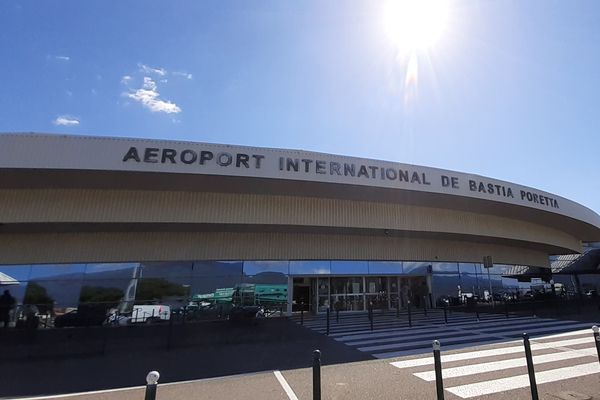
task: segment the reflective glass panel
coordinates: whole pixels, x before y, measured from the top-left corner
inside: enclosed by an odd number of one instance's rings
[[[86,264],[45,264],[43,265],[32,265],[29,280],[34,280],[38,281],[45,280],[81,280],[86,267]]]
[[[331,274],[336,275],[364,275],[368,274],[369,270],[368,266],[368,262],[364,261],[331,261]]]
[[[369,274],[403,274],[403,263],[399,261],[397,262],[375,261],[369,261]]]
[[[291,275],[309,275],[330,274],[331,270],[330,261],[290,261],[289,267]]]
[[[403,273],[405,274],[416,275],[424,275],[428,274],[429,270],[429,268],[428,268],[431,264],[432,263],[424,262],[403,262]]]
[[[432,271],[435,272],[444,272],[448,273],[450,272],[454,273],[458,273],[458,264],[456,263],[432,263]]]

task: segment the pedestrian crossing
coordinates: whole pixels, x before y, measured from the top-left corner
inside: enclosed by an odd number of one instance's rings
[[[456,312],[446,315],[442,309],[411,312],[409,327],[408,313],[403,312],[398,315],[394,312],[373,312],[373,330],[367,313],[342,313],[338,316],[331,313],[329,321],[329,337],[376,358],[391,358],[426,353],[431,350],[431,341],[436,340],[443,342],[446,349],[457,349],[479,345],[504,342],[519,338],[525,331],[532,337],[556,334],[591,327],[590,323],[570,320],[561,320],[513,314],[480,314],[479,321],[474,313]],[[327,333],[327,320],[324,315],[303,319],[302,323],[306,327],[320,333]],[[301,323],[300,319],[296,317],[296,322]]]
[[[530,384],[522,340],[512,340],[471,350],[445,355],[446,349],[442,340],[442,373],[445,391],[465,399],[501,393],[518,389],[529,388]],[[535,375],[539,390],[544,390],[542,385],[600,373],[600,365],[590,322],[586,324],[588,329],[579,329],[557,334],[539,336],[531,340],[532,357],[535,368]],[[433,355],[395,361],[390,364],[397,368],[410,371],[416,378],[433,383],[436,380]],[[588,390],[598,390],[596,386]]]

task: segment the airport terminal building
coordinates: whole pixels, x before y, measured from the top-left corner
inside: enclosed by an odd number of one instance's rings
[[[0,284],[11,292],[18,304],[36,304],[42,313],[61,313],[88,303],[102,303],[125,311],[133,304],[187,304],[192,300],[208,305],[254,289],[254,301],[270,302],[289,314],[302,308],[318,313],[331,306],[341,310],[365,310],[370,302],[377,308],[394,309],[410,299],[416,305],[435,306],[438,299],[467,292],[483,296],[485,291],[517,291],[519,270],[542,279],[549,274],[549,256],[582,252],[583,243],[600,241],[600,216],[586,207],[559,196],[528,187],[471,174],[406,164],[303,151],[159,140],[18,133],[0,134]],[[493,267],[484,268],[483,257],[492,257]]]

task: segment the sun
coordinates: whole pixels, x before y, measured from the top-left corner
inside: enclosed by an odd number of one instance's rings
[[[384,20],[385,28],[390,39],[400,52],[405,53],[410,53],[422,50],[427,50],[436,44],[443,35],[445,31],[448,19],[449,0],[389,0],[384,9]]]

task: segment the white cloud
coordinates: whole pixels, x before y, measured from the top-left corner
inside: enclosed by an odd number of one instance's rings
[[[191,73],[189,73],[181,71],[175,71],[171,74],[175,76],[180,76],[185,78],[189,80],[190,80],[193,78]]]
[[[144,64],[138,63],[139,70],[147,74],[155,74],[160,76],[164,76],[168,73],[167,72],[164,68],[154,68]]]
[[[126,85],[127,84],[131,81],[132,77],[128,75],[126,75],[121,78],[121,83]]]
[[[174,103],[162,100],[159,97],[160,95],[157,89],[156,83],[149,77],[144,77],[144,82],[142,88],[136,90],[135,92],[125,93],[126,96],[141,103],[152,112],[163,112],[169,114],[175,114],[181,112],[181,108]]]
[[[55,58],[55,59],[63,61],[70,61],[70,57],[69,56],[57,55],[53,57]]]
[[[80,122],[77,118],[69,116],[59,116],[54,120],[52,122],[53,124],[59,126],[75,126],[80,124]]]

